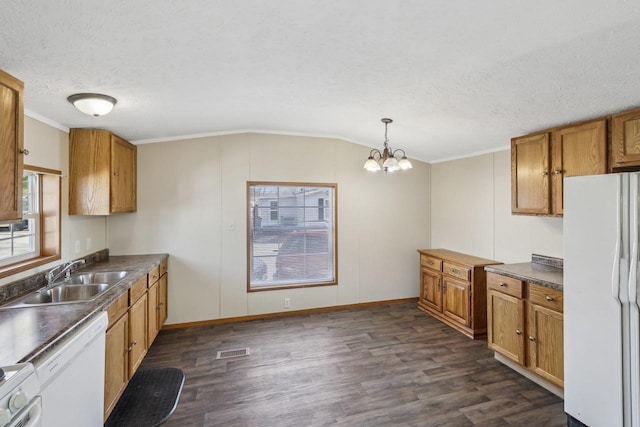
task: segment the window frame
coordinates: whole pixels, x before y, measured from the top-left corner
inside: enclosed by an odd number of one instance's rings
[[[38,209],[39,226],[36,226],[40,248],[39,254],[25,259],[18,259],[14,262],[0,266],[0,278],[2,278],[40,266],[61,259],[61,179],[62,175],[61,171],[24,164],[24,171],[35,173],[39,176]]]
[[[255,181],[247,181],[246,190],[247,201],[246,208],[247,235],[246,240],[246,280],[248,293],[255,292],[300,288],[327,286],[338,286],[338,187],[336,183],[289,182]],[[255,211],[256,206],[252,205],[251,191],[254,186],[285,187],[325,187],[330,188],[333,194],[333,207],[328,198],[322,207],[325,219],[333,216],[332,227],[328,227],[331,233],[330,239],[333,243],[333,258],[332,262],[333,272],[333,280],[328,281],[274,284],[257,286],[252,284],[251,272],[252,266],[251,260],[252,256],[252,220],[256,220],[252,216]],[[265,206],[271,217],[273,206],[270,202],[270,206]],[[310,205],[305,208],[318,208],[318,205]]]

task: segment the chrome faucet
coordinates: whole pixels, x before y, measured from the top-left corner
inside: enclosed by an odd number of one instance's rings
[[[84,264],[86,259],[80,259],[74,261],[59,265],[50,270],[46,275],[47,279],[47,287],[49,287],[60,277],[64,274],[67,279],[70,277],[70,271],[71,267],[77,264]],[[57,272],[56,274],[56,270],[60,270]]]

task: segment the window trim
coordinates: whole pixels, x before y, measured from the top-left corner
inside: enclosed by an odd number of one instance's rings
[[[40,255],[0,267],[0,278],[2,278],[28,270],[61,259],[61,193],[62,189],[61,180],[62,175],[61,171],[29,165],[24,164],[24,169],[39,174],[40,178],[39,204],[40,210],[39,214],[40,218],[39,237],[40,241]]]
[[[247,293],[300,288],[328,286],[338,286],[338,261],[339,257],[338,246],[338,187],[337,183],[297,182],[269,181],[247,181],[246,188],[246,205],[245,209],[247,229],[246,230],[246,275]],[[328,187],[332,189],[334,202],[332,211],[334,216],[333,221],[333,250],[334,254],[333,265],[334,276],[332,282],[316,282],[285,284],[269,286],[251,287],[251,216],[248,212],[252,209],[251,204],[251,187],[260,185],[267,186],[273,186]],[[327,215],[326,209],[331,205],[324,204],[325,216]]]

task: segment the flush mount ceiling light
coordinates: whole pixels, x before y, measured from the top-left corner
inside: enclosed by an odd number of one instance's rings
[[[386,173],[401,170],[407,170],[412,168],[412,164],[407,158],[404,150],[400,149],[392,150],[388,143],[387,130],[388,124],[393,122],[393,120],[389,118],[384,118],[380,120],[385,124],[385,132],[384,147],[382,152],[377,149],[372,149],[368,158],[363,167],[365,169],[372,172],[376,172],[382,170]],[[396,159],[401,151],[401,157],[399,161]]]
[[[107,95],[92,93],[78,93],[70,96],[66,99],[79,110],[85,114],[97,117],[110,113],[117,102],[115,98]]]

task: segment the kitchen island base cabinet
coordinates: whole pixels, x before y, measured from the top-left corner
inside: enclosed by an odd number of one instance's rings
[[[475,339],[485,337],[487,332],[486,315],[486,274],[483,266],[502,263],[444,249],[420,249],[420,294],[418,305],[420,309],[466,335]]]

